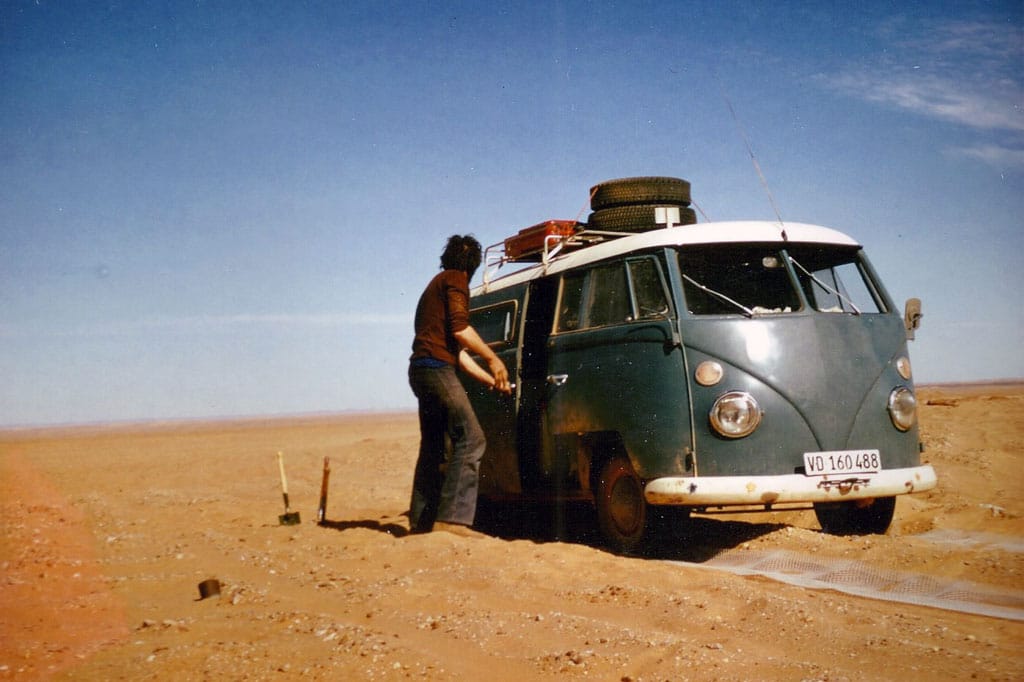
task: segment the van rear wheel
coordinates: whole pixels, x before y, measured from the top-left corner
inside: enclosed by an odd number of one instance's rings
[[[815,514],[823,530],[828,534],[844,535],[885,534],[894,516],[896,497],[883,497],[870,500],[862,500],[833,503],[814,503]]]
[[[643,492],[643,485],[626,457],[620,456],[609,460],[601,470],[595,491],[595,501],[599,528],[603,537],[613,550],[620,553],[630,553],[636,551],[644,542],[648,519],[648,511]]]

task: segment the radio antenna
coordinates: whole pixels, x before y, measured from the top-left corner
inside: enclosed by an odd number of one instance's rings
[[[757,160],[747,135],[723,86],[719,80],[719,84],[722,96],[726,103],[734,122],[747,150],[756,172],[765,191],[777,219],[782,237],[784,241],[788,241],[782,218],[764,174]]]

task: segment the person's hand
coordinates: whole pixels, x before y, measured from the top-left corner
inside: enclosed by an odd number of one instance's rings
[[[511,387],[507,369],[500,358],[495,357],[488,362],[489,369],[494,379],[494,389],[502,393],[507,394],[511,394]]]

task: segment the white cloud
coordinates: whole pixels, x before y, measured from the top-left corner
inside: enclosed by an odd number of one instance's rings
[[[978,146],[956,148],[949,150],[950,154],[979,160],[993,166],[1024,168],[1024,149],[1016,148],[1009,148],[992,144],[976,145]]]
[[[243,314],[170,317],[159,316],[145,319],[131,325],[148,328],[184,328],[225,327],[245,325],[267,325],[293,327],[325,327],[340,326],[409,324],[412,318],[406,314],[364,313],[283,314]]]
[[[353,313],[295,314],[245,314],[186,316],[154,316],[138,320],[102,322],[64,326],[0,325],[0,338],[67,337],[93,337],[133,335],[142,332],[164,331],[198,333],[242,327],[267,326],[280,329],[339,328],[358,326],[408,326],[411,330],[412,314],[358,312]]]
[[[1003,66],[1015,71],[1014,65],[1019,65],[1020,56],[1024,48],[1024,33],[1020,26],[1010,23],[975,21],[951,21],[937,25],[926,41],[917,43],[917,47],[924,51],[939,54],[950,54],[957,57],[972,56],[986,60],[989,68]]]
[[[869,101],[890,105],[922,115],[956,123],[979,129],[1024,132],[1024,92],[1018,83],[970,83],[917,70],[907,72],[892,71],[884,73],[879,71],[843,74],[833,80],[833,85],[846,94],[861,97]]]
[[[1021,135],[1024,131],[1024,71],[1019,67],[1024,61],[1024,33],[1018,25],[992,22],[945,22],[924,27],[920,30],[908,29],[909,25],[878,27],[886,42],[881,57],[870,63],[854,64],[834,74],[820,76],[826,86],[851,97],[962,126],[988,138],[984,143],[953,149],[948,152],[1003,167],[1024,165]]]

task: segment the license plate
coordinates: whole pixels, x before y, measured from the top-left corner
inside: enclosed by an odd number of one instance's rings
[[[804,453],[805,472],[808,476],[876,473],[882,469],[881,459],[879,450],[845,450],[841,451],[809,452]]]

